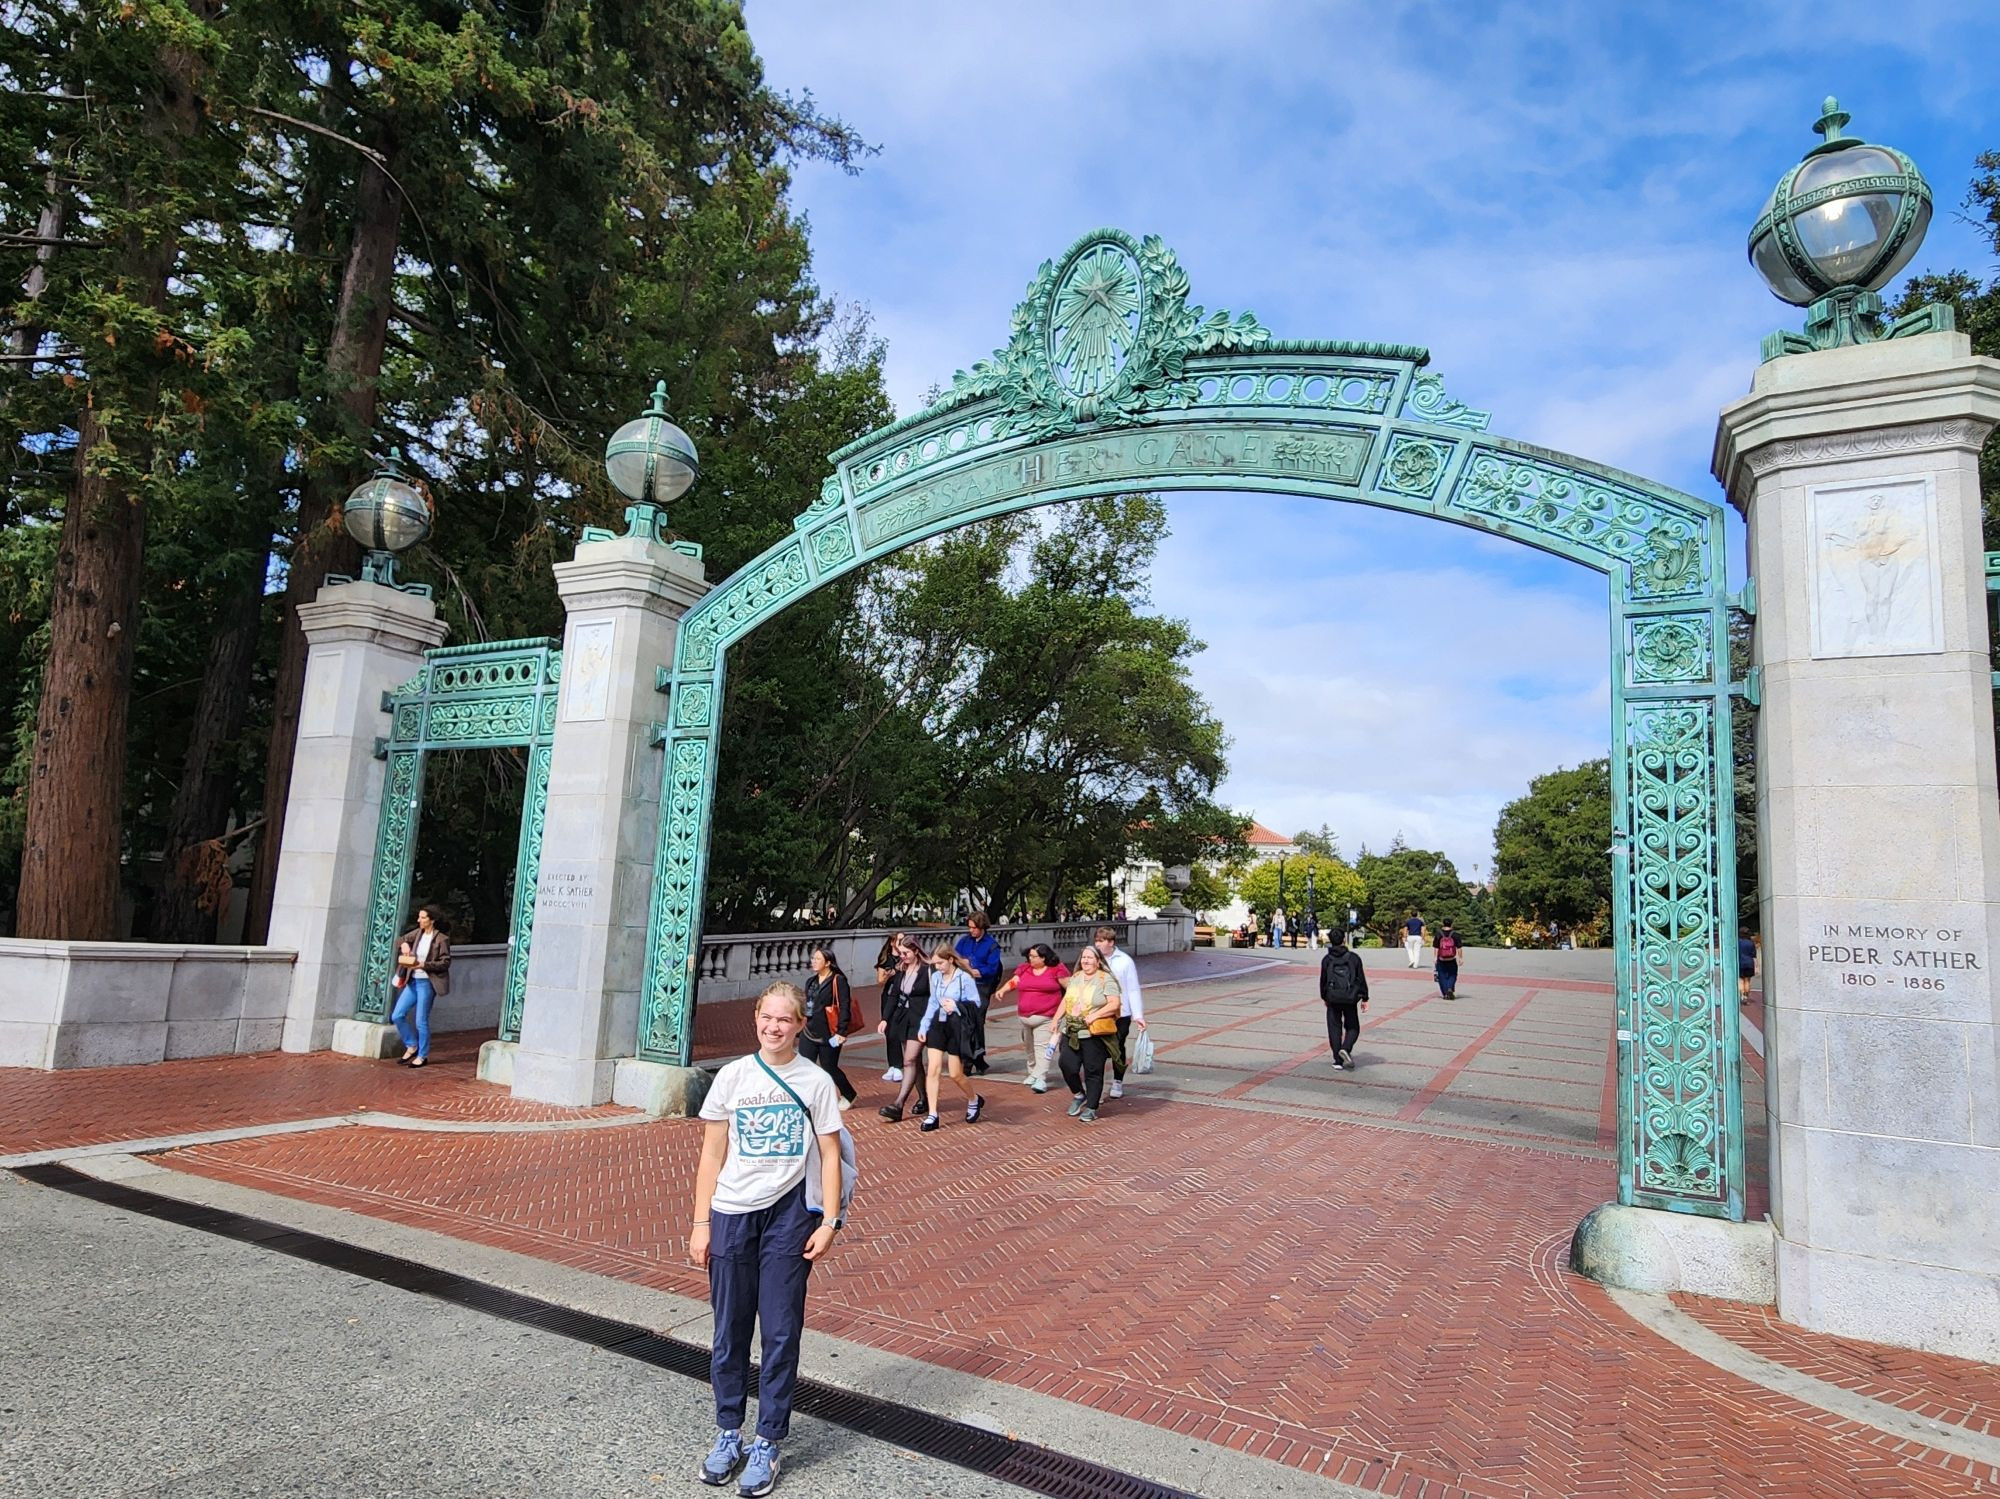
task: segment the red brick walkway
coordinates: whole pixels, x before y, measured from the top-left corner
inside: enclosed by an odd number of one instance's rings
[[[2000,1474],[1983,1473],[1721,1373],[1630,1322],[1600,1289],[1561,1268],[1567,1237],[1582,1214],[1613,1191],[1610,1165],[1592,1155],[1165,1098],[1166,1068],[1088,1129],[1062,1117],[1060,1093],[1038,1099],[1015,1083],[991,1085],[988,1121],[926,1136],[855,1114],[866,1173],[854,1233],[815,1290],[814,1326],[827,1333],[1064,1398],[1383,1491],[1407,1495],[1954,1495],[1990,1493]],[[166,1159],[182,1169],[422,1226],[699,1298],[706,1282],[685,1263],[682,1235],[699,1131],[685,1121],[616,1130],[503,1136],[409,1135],[350,1130],[202,1147]],[[1907,1355],[1900,1366],[1915,1381],[1934,1361]],[[1800,1338],[1826,1361],[1828,1340]]]
[[[478,1083],[472,1075],[479,1045],[491,1032],[465,1032],[435,1037],[430,1064],[419,1070],[325,1053],[298,1055],[277,1053],[170,1061],[142,1068],[104,1068],[51,1073],[28,1069],[0,1068],[0,1155],[242,1127],[374,1110],[423,1118],[492,1121],[541,1121],[630,1112],[618,1109],[574,1110],[513,1100],[505,1090]]]

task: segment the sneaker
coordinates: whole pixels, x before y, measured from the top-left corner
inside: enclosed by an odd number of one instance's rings
[[[1085,1108],[1078,1113],[1077,1117],[1080,1123],[1088,1124],[1096,1122],[1099,1116],[1097,1110]]]
[[[1342,1048],[1336,1052],[1336,1064],[1343,1068],[1350,1067],[1353,1061],[1351,1052],[1346,1048]]]
[[[1345,1070],[1345,1064],[1336,1059],[1333,1065],[1334,1065],[1335,1070]]]
[[[941,1121],[936,1114],[927,1114],[920,1126],[921,1132],[932,1132],[940,1128]]]
[[[975,1095],[973,1100],[967,1107],[965,1117],[968,1124],[977,1122],[983,1109],[985,1100],[982,1095]]]
[[[745,1450],[738,1431],[720,1431],[713,1447],[699,1470],[698,1476],[703,1483],[712,1486],[720,1486],[728,1483],[739,1465],[743,1462]]]
[[[1109,1097],[1113,1099],[1121,1099],[1124,1095],[1124,1087],[1121,1080],[1114,1079],[1109,1085]]]
[[[1040,1080],[1033,1080],[1031,1083],[1032,1091],[1037,1094],[1046,1094],[1048,1090],[1047,1082]]]
[[[775,1443],[759,1436],[749,1448],[738,1490],[743,1499],[753,1499],[770,1493],[775,1487],[780,1469],[779,1449]]]
[[[882,1080],[888,1082],[901,1082],[903,1078],[902,1070],[897,1067],[891,1067],[882,1074]]]
[[[1036,1079],[1032,1073],[1027,1073],[1020,1080],[1023,1085],[1032,1087],[1036,1084]]]
[[[1077,1094],[1073,1099],[1067,1111],[1068,1115],[1072,1117],[1078,1116],[1084,1110],[1085,1102],[1083,1096]]]
[[[838,1099],[839,1110],[844,1113],[849,1111],[853,1106],[853,1100],[845,1098]]]

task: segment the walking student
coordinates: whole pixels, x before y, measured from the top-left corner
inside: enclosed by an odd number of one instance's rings
[[[1739,1001],[1746,1004],[1750,996],[1751,981],[1756,969],[1758,952],[1754,936],[1746,929],[1739,929]]]
[[[971,1065],[981,998],[968,966],[955,950],[940,943],[931,955],[932,972],[930,998],[916,1032],[922,1045],[930,1107],[920,1127],[925,1133],[937,1130],[941,1122],[937,1111],[942,1078],[948,1075],[967,1100],[965,1119],[968,1124],[977,1123],[984,1106],[983,1095],[975,1093],[966,1079]]]
[[[1064,984],[1071,970],[1060,962],[1054,948],[1039,942],[1028,949],[1027,959],[993,995],[996,1002],[1011,990],[1017,991],[1017,1010],[1026,1056],[1027,1071],[1023,1081],[1037,1093],[1047,1092],[1047,1047],[1053,1018],[1060,1007]]]
[[[901,933],[897,967],[880,992],[882,1019],[876,1028],[884,1036],[891,1066],[883,1079],[900,1081],[894,1101],[877,1112],[891,1123],[901,1122],[914,1095],[914,1107],[922,1113],[929,1109],[923,1069],[923,1045],[918,1033],[920,1019],[930,1002],[931,971],[916,940]]]
[[[993,995],[1000,980],[1003,962],[1000,943],[989,934],[990,923],[986,911],[978,910],[967,916],[967,933],[956,940],[955,949],[968,967],[977,989],[980,1002],[975,1012],[969,1018],[973,1055],[968,1065],[975,1074],[984,1075],[989,1071],[986,1037],[986,1016]]]
[[[758,1050],[721,1068],[699,1111],[706,1125],[695,1185],[689,1252],[692,1263],[708,1270],[714,1325],[711,1367],[718,1435],[697,1476],[712,1487],[726,1484],[742,1469],[737,1493],[750,1499],[770,1493],[780,1473],[779,1445],[788,1432],[798,1368],[808,1276],[814,1263],[830,1254],[841,1226],[840,1113],[835,1085],[825,1072],[798,1054],[797,1041],[806,1024],[804,996],[797,987],[781,981],[765,989],[754,1008]],[[756,1438],[746,1448],[743,1437],[752,1332],[760,1324],[762,1335]],[[808,1208],[806,1177],[816,1138],[822,1211]]]
[[[1405,936],[1403,944],[1408,960],[1408,966],[1412,969],[1420,969],[1425,925],[1423,920],[1413,909],[1408,912],[1404,925]]]
[[[398,939],[398,963],[405,980],[390,1017],[406,1047],[400,1064],[415,1067],[427,1066],[430,1041],[430,1015],[435,998],[449,993],[449,970],[452,962],[450,941],[431,906],[422,906],[417,909],[415,927]]]
[[[1434,966],[1435,977],[1441,997],[1446,1000],[1454,1000],[1459,974],[1462,944],[1455,933],[1453,923],[1448,919],[1443,921],[1437,936]]]
[[[805,988],[806,1026],[797,1043],[800,1054],[826,1072],[839,1093],[841,1111],[849,1109],[858,1094],[841,1067],[842,1048],[848,1036],[862,1023],[849,981],[841,970],[830,946],[816,945],[809,951],[809,962],[813,976]]]
[[[1288,928],[1286,915],[1282,907],[1276,907],[1271,918],[1271,945],[1274,949],[1284,947]]]
[[[1123,1053],[1117,1026],[1122,1004],[1119,983],[1106,967],[1100,949],[1094,945],[1080,950],[1077,967],[1066,982],[1062,1003],[1053,1023],[1053,1035],[1047,1049],[1056,1056],[1073,1098],[1067,1113],[1087,1124],[1098,1120],[1106,1062]]]
[[[1112,1053],[1113,1076],[1108,1095],[1113,1099],[1122,1098],[1129,1057],[1129,1036],[1134,1029],[1142,1033],[1147,1029],[1140,983],[1134,959],[1118,946],[1116,928],[1101,925],[1094,932],[1094,947],[1114,981],[1122,1000],[1122,1009],[1116,1030],[1118,1045]]]
[[[1353,1070],[1357,1066],[1353,1053],[1360,1031],[1360,1012],[1366,1009],[1370,998],[1367,978],[1361,957],[1346,947],[1342,933],[1336,930],[1328,930],[1328,951],[1321,961],[1319,981],[1320,996],[1327,1009],[1328,1038],[1337,1070]]]

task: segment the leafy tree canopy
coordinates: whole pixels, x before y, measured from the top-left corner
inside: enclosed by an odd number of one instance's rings
[[[1609,909],[1612,897],[1610,848],[1612,812],[1609,760],[1601,759],[1534,778],[1527,794],[1503,808],[1495,832],[1495,901],[1501,919],[1524,917],[1536,921],[1556,921],[1567,927],[1595,920]]]

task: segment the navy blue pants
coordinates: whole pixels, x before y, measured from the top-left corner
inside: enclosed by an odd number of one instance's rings
[[[758,1436],[776,1442],[788,1433],[801,1346],[804,1306],[811,1263],[802,1257],[806,1242],[823,1220],[805,1207],[803,1181],[770,1207],[742,1215],[711,1210],[709,1274],[714,1324],[711,1371],[718,1430],[740,1430],[745,1417],[752,1325],[762,1323]]]
[[[1440,960],[1435,963],[1435,977],[1441,994],[1448,996],[1454,995],[1458,979],[1459,966],[1456,960]]]

